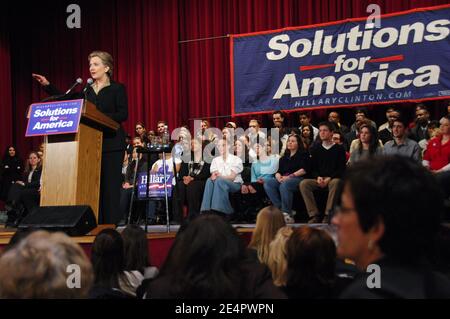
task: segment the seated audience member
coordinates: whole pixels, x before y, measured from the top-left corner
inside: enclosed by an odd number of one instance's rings
[[[159,120],[157,123],[157,127],[156,134],[158,137],[162,137],[163,133],[164,134],[166,126],[168,126],[166,121],[163,120]]]
[[[415,118],[415,126],[411,129],[408,137],[413,140],[417,142],[418,142],[424,139],[429,139],[428,130],[428,125],[430,121],[430,115],[428,110],[425,105],[421,104],[416,107]]]
[[[429,138],[427,139],[423,139],[420,141],[418,143],[422,151],[422,155],[425,150],[426,150],[429,140],[439,135],[440,135],[440,125],[439,121],[433,120],[429,122],[428,127],[428,134]]]
[[[283,213],[277,208],[273,206],[268,206],[259,211],[257,216],[255,228],[253,232],[252,238],[248,246],[251,249],[256,252],[257,259],[260,262],[267,265],[269,256],[270,248],[270,244],[275,237],[278,230],[286,225]]]
[[[281,111],[274,111],[272,114],[273,127],[270,131],[271,144],[272,146],[272,151],[278,155],[283,156],[285,151],[287,142],[289,135],[289,130],[284,124],[286,115]]]
[[[275,286],[280,287],[285,286],[287,281],[287,257],[286,244],[291,235],[293,231],[291,227],[286,226],[279,229],[273,240],[270,244],[269,249],[269,255],[267,265],[271,271],[272,275],[273,282]]]
[[[142,154],[137,154],[137,148],[133,148],[132,159],[127,166],[123,184],[120,193],[120,209],[122,216],[122,221],[126,220],[128,216],[129,212],[130,204],[131,203],[133,190],[137,185],[139,174],[147,172],[147,164],[142,158]],[[135,190],[135,196],[137,196],[137,190]],[[136,169],[136,164],[139,166]],[[137,163],[138,158],[139,158],[139,162]]]
[[[423,157],[423,165],[428,168],[432,172],[434,173],[446,197],[450,197],[450,116],[448,115],[440,119],[440,135],[430,140]]]
[[[235,193],[239,191],[243,182],[241,175],[243,168],[242,160],[238,157],[229,153],[232,147],[226,139],[218,140],[217,148],[220,155],[213,159],[210,168],[211,176],[206,183],[201,206],[201,212],[209,212],[212,210],[225,215],[229,217],[233,213],[233,209],[230,203],[229,197],[229,193]]]
[[[252,162],[250,161],[248,148],[245,142],[241,139],[237,139],[234,144],[234,155],[235,155],[240,158],[243,164],[243,169],[241,173],[241,176],[244,184],[249,184],[251,180],[251,168]]]
[[[264,184],[264,188],[273,205],[280,209],[284,213],[285,217],[290,223],[293,222],[292,214],[293,196],[298,189],[298,185],[302,181],[304,176],[309,172],[309,153],[303,148],[303,144],[299,135],[291,135],[288,140],[286,152],[279,162],[278,172],[276,173],[274,178],[268,178]]]
[[[215,134],[210,130],[207,130],[210,128],[210,124],[209,121],[205,120],[202,120],[201,123],[201,130],[197,133],[196,138],[200,139],[202,142],[206,142],[208,143],[213,142],[217,139],[217,135]]]
[[[86,298],[93,281],[93,269],[82,248],[64,233],[50,233],[43,231],[35,231],[24,238],[14,246],[2,254],[0,261],[0,298],[5,299],[75,299]],[[70,278],[78,268],[81,274],[78,278]],[[70,267],[77,264],[77,268]]]
[[[311,124],[311,114],[308,112],[299,112],[299,119],[300,125],[299,129],[301,132],[304,127],[309,127],[311,131],[311,136],[310,134],[311,140],[312,141],[314,141],[318,135],[319,130]]]
[[[378,155],[383,154],[383,147],[378,139],[377,132],[375,128],[371,125],[363,124],[360,128],[359,134],[359,138],[354,148],[351,148],[350,153],[349,164],[355,163],[361,160],[368,159],[374,156]]]
[[[350,130],[353,132],[357,132],[357,123],[362,121],[367,122],[376,129],[377,128],[376,123],[368,118],[368,112],[366,108],[359,108],[355,110],[355,121],[352,125]]]
[[[348,133],[350,131],[348,127],[341,123],[340,122],[340,116],[338,112],[334,111],[331,111],[328,116],[328,120],[330,123],[334,123],[336,126],[338,131],[339,131],[344,135]]]
[[[257,143],[261,143],[262,140],[266,140],[267,138],[266,134],[265,133],[261,131],[261,123],[259,120],[255,119],[251,119],[249,122],[248,129],[249,132],[247,136],[248,136],[250,145],[253,145]]]
[[[287,268],[286,283],[283,288],[289,299],[325,299],[339,296],[336,288],[338,279],[335,272],[336,262],[336,248],[333,239],[326,231],[306,226],[293,229],[293,232],[286,244]]]
[[[89,299],[125,299],[134,297],[121,288],[123,286],[132,286],[132,283],[128,282],[128,277],[125,272],[124,243],[122,237],[116,230],[110,229],[104,229],[95,238],[92,248],[91,257],[94,273],[94,283],[89,295]]]
[[[393,137],[394,139],[388,142],[384,145],[384,155],[399,155],[407,157],[419,162],[421,161],[421,150],[418,143],[406,137],[406,122],[400,119],[396,119],[393,123],[392,129]]]
[[[398,110],[392,109],[388,116],[388,126],[383,129],[378,131],[378,137],[380,141],[381,141],[383,145],[389,141],[393,139],[392,132],[393,121],[400,118],[400,113]]]
[[[232,226],[218,216],[206,214],[195,219],[177,236],[158,277],[149,283],[146,295],[147,298],[162,299],[237,299],[241,298],[253,299],[285,298],[284,294],[273,285],[269,268],[247,257],[247,253],[243,241]]]
[[[195,218],[200,212],[201,205],[206,182],[210,175],[210,164],[205,161],[203,157],[203,152],[207,142],[202,142],[198,139],[192,139],[191,144],[192,150],[189,162],[185,162],[181,163],[178,185],[178,191],[179,201],[181,206],[187,204],[187,212],[190,219]]]
[[[146,144],[149,143],[149,138],[148,140],[147,132],[145,126],[142,122],[137,122],[135,125],[135,130],[136,136],[141,138],[142,143]]]
[[[304,147],[305,150],[309,150],[309,149],[312,145],[314,141],[314,140],[312,137],[313,134],[311,130],[310,126],[306,126],[301,128],[301,137]]]
[[[344,298],[450,298],[450,281],[442,275],[433,272],[426,255],[431,248],[438,232],[443,210],[443,199],[436,181],[429,172],[411,159],[396,157],[381,157],[357,163],[347,170],[344,180],[344,187],[341,199],[341,206],[337,207],[332,223],[336,227],[339,257],[352,259],[362,272],[340,297]],[[366,273],[369,265],[376,265],[381,274],[375,281],[368,278],[373,272]],[[367,282],[377,284],[376,289],[369,288]]]
[[[396,108],[394,107],[388,107],[386,111],[386,117],[387,121],[381,125],[379,126],[378,131],[380,132],[385,129],[389,127],[392,127],[389,122],[389,118],[391,114],[391,112],[396,111]]]
[[[267,179],[275,177],[273,176],[278,170],[279,157],[276,155],[267,156],[270,152],[270,143],[261,139],[259,144],[254,145],[256,158],[251,165],[251,178],[250,183],[244,183],[241,187],[241,192],[237,209],[243,220],[254,222],[259,211],[260,210],[267,205],[268,198],[264,188],[264,184]]]
[[[151,279],[157,276],[158,272],[158,268],[150,266],[150,263],[148,251],[148,244],[147,235],[141,227],[137,225],[129,225],[122,231],[121,235],[123,240],[124,248],[125,267],[124,268],[124,276],[120,277],[119,280],[120,289],[125,292],[133,296],[136,296],[136,289],[140,286],[144,279]]]
[[[10,145],[5,151],[4,155],[1,162],[0,173],[1,171],[0,182],[0,200],[6,201],[10,189],[13,184],[18,181],[22,180],[23,163],[15,147]]]
[[[35,208],[39,206],[41,179],[42,168],[41,164],[41,160],[37,153],[38,152],[31,152],[28,157],[28,160],[25,166],[23,180],[19,181],[12,185],[9,191],[7,203],[11,206],[12,209],[9,214],[7,223],[12,222],[18,223],[20,219],[29,213]]]
[[[336,193],[343,173],[346,165],[345,158],[345,150],[342,145],[334,144],[332,140],[333,131],[331,123],[327,122],[322,122],[319,126],[319,135],[322,143],[314,147],[310,150],[311,156],[311,167],[310,178],[303,180],[300,184],[300,190],[306,205],[307,211],[310,218],[309,223],[329,222],[329,214],[333,207]],[[328,197],[326,205],[325,216],[322,220],[313,192],[320,189],[328,189]]]
[[[160,159],[156,161],[153,165],[151,169],[151,173],[158,173],[162,175],[164,174],[164,161],[165,163],[165,169],[166,175],[172,175],[172,198],[171,202],[174,203],[177,201],[176,190],[176,182],[181,166],[181,159],[177,157],[173,159],[172,152],[167,152],[169,153],[165,153],[165,160],[163,160],[163,155],[161,154],[159,155]],[[153,224],[156,220],[156,202],[153,200],[148,201],[147,218],[149,223]],[[174,222],[181,223],[181,217],[175,210],[175,214],[173,216]],[[172,207],[174,206],[172,203]]]
[[[334,131],[332,136],[332,140],[334,144],[337,144],[343,146],[345,149],[344,142],[345,142],[344,135],[339,131]],[[350,157],[350,153],[346,151],[346,162],[348,161]]]

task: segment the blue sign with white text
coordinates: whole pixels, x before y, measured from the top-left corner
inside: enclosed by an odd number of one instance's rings
[[[84,100],[80,99],[78,100],[63,101],[43,103],[35,103],[30,106],[30,114],[26,132],[26,136],[36,136],[75,133],[78,131],[82,110]]]
[[[362,18],[351,19],[309,26],[286,28],[278,30],[236,35],[231,35],[232,115],[270,112],[276,110],[294,110],[336,107],[346,107],[369,104],[385,104],[450,98],[450,4],[437,7],[418,9],[381,16],[379,28]]]

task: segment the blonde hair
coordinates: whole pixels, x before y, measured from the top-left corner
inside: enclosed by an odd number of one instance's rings
[[[93,57],[99,57],[102,62],[102,63],[108,67],[109,67],[107,74],[110,77],[108,78],[112,78],[113,74],[113,68],[114,70],[113,64],[113,60],[112,56],[108,52],[102,51],[93,51],[93,52],[89,54],[88,59],[89,63]]]
[[[268,260],[270,247],[269,246],[276,234],[278,230],[286,225],[285,220],[283,214],[277,207],[273,206],[268,206],[259,211],[257,217],[256,224],[251,241],[249,247],[257,250],[258,259],[262,263],[267,264]]]
[[[62,233],[51,233],[44,231],[36,231],[28,236],[4,253],[0,259],[0,298],[23,299],[83,298],[87,296],[93,282],[93,272],[91,264],[81,247],[66,235]],[[77,265],[80,270],[80,287],[73,288],[69,287],[71,273],[68,265]]]
[[[293,232],[292,228],[288,226],[279,229],[274,239],[271,243],[267,265],[271,271],[274,285],[279,286],[285,286],[287,282],[287,261],[286,244],[288,240]]]

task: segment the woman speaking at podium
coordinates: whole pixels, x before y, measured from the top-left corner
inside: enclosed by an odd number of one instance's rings
[[[101,51],[93,51],[88,57],[90,74],[94,81],[91,85],[87,85],[85,89],[85,93],[80,92],[70,96],[70,98],[85,98],[94,104],[99,110],[112,119],[120,124],[128,119],[128,105],[126,91],[124,85],[112,80],[113,70],[113,58],[109,53]],[[100,203],[99,224],[117,224],[121,218],[119,207],[121,182],[122,180],[121,174],[123,155],[125,148],[125,132],[121,126],[117,131],[108,130],[104,132],[103,137],[100,196]],[[32,74],[33,78],[37,80],[43,87],[46,92],[52,95],[60,94],[60,91],[51,84],[44,76],[37,74]]]

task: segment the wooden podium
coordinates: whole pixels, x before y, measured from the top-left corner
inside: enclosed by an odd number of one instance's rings
[[[98,224],[101,167],[102,155],[102,144],[103,130],[115,130],[119,129],[119,124],[99,111],[94,104],[86,100],[84,101],[78,133],[73,134],[45,135],[45,142],[41,188],[40,206],[88,205],[92,208]]]

